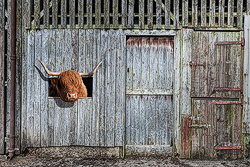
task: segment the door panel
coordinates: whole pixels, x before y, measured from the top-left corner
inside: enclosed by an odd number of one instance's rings
[[[170,146],[172,143],[173,108],[172,92],[173,92],[172,78],[173,68],[173,37],[130,37],[127,41],[127,67],[126,100],[126,145],[166,145]]]

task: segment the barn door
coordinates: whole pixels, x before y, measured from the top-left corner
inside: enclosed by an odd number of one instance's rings
[[[140,153],[145,154],[148,150],[154,155],[154,150],[162,150],[159,152],[171,153],[172,137],[173,113],[172,95],[173,89],[172,72],[173,74],[173,37],[130,37],[127,41],[127,65],[126,88],[126,142],[127,154],[133,154],[139,150]],[[150,145],[149,148],[145,145]],[[147,150],[147,148],[151,149]]]
[[[240,44],[241,35],[239,32],[235,33],[224,33],[221,35],[214,36],[209,33],[203,33],[199,32],[194,38],[194,46],[201,46],[200,51],[195,51],[190,64],[192,67],[192,113],[190,117],[191,139],[191,157],[194,158],[240,158],[242,155],[242,135],[241,131],[242,105],[242,55],[242,48]],[[223,35],[224,40],[232,39],[232,41],[225,41],[219,38]],[[214,40],[215,40],[224,42],[214,42]]]

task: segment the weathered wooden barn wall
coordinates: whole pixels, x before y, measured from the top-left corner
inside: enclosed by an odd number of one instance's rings
[[[5,66],[5,35],[4,31],[5,31],[4,27],[5,23],[4,10],[4,2],[2,1],[0,1],[0,154],[4,154],[4,145],[5,123],[4,125],[5,121],[4,115],[5,117],[4,110],[5,106],[4,105],[4,89],[5,71],[4,64]]]

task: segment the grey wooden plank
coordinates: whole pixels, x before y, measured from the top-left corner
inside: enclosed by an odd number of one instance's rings
[[[166,69],[168,69],[168,62],[166,61],[166,57],[167,53],[163,51],[165,50],[165,48],[167,45],[166,41],[166,37],[159,37],[158,40],[158,56],[159,54],[157,65],[158,63],[159,68],[158,75],[158,82],[159,80],[157,88],[160,89],[164,89],[167,84],[166,76],[168,75],[170,74],[168,74]]]
[[[53,0],[52,3],[52,26],[53,28],[57,28],[58,24],[58,0]]]
[[[25,27],[26,29],[30,29],[31,27],[31,5],[29,0],[26,0],[26,2],[25,6],[26,10],[25,9],[26,15],[25,13],[26,17],[25,22]]]
[[[109,11],[110,1],[108,0],[104,0],[104,28],[107,28],[105,29],[109,28],[110,25],[109,20]]]
[[[206,11],[207,5],[206,7],[207,3],[206,4],[207,0],[201,0],[201,27],[206,27],[206,22],[207,24],[206,17]]]
[[[41,89],[40,101],[41,109],[41,147],[47,147],[49,146],[48,139],[48,126],[49,122],[48,117],[49,119],[48,110],[48,98],[49,94],[48,89],[49,88],[48,77],[47,73],[46,73],[40,63],[36,65],[38,65],[38,70],[39,68],[44,76],[45,77],[41,77],[40,81]],[[49,38],[49,34],[48,30],[44,29],[46,30],[42,31],[42,45],[41,52],[42,50],[41,60],[44,64],[48,65],[48,56],[49,58],[48,52]],[[37,61],[39,60],[34,60]]]
[[[131,37],[127,40],[127,53],[126,57],[127,55],[126,60],[127,58],[126,66],[127,70],[126,68],[127,73],[126,82],[126,90],[132,90],[133,88],[132,82],[133,78],[133,51],[134,39],[135,38]]]
[[[148,145],[154,145],[156,142],[155,135],[156,137],[156,121],[155,117],[156,107],[156,96],[150,96],[148,97],[150,106],[149,109],[150,110],[148,114]]]
[[[71,44],[72,48],[71,61],[70,59],[71,63],[71,70],[79,71],[79,44],[78,46],[79,42],[79,31],[76,29],[72,29],[71,32],[71,36],[72,34],[71,39],[72,37]],[[66,54],[65,57],[67,56]]]
[[[161,29],[161,27],[162,23],[160,22],[162,22],[161,13],[162,8],[161,10],[162,1],[161,0],[157,0],[156,3],[156,27],[157,29]]]
[[[85,102],[87,98],[80,98],[82,99],[78,99],[77,105],[78,103],[78,115],[77,119],[78,117],[77,123],[78,121],[77,125],[78,129],[77,127],[78,130],[77,135],[77,145],[81,146],[84,145],[84,136],[85,132],[84,129],[85,131],[84,125],[85,127],[84,116],[86,114],[84,114],[86,110],[86,102]]]
[[[140,138],[140,128],[141,128],[139,123],[140,121],[140,106],[139,99],[140,101],[140,96],[133,96],[134,101],[133,105],[134,103],[133,107],[135,108],[133,108],[134,112],[134,124],[133,122],[134,127],[133,125],[134,131],[134,144],[137,144],[135,145],[139,144]]]
[[[115,99],[113,98],[109,98],[110,97],[115,97],[115,80],[116,76],[115,69],[117,53],[116,52],[116,31],[110,30],[109,33],[109,37],[108,39],[110,40],[109,55],[108,53],[109,62],[107,72],[108,72],[107,79],[109,80],[108,83],[107,93],[109,96],[108,99],[108,108],[106,111],[108,115],[107,120],[106,118],[107,123],[106,127],[108,127],[107,132],[107,146],[113,147],[114,145],[115,119]]]
[[[115,81],[115,85],[116,91],[115,89],[116,96],[115,94],[116,99],[115,101],[116,105],[115,120],[115,146],[123,146],[123,134],[124,130],[123,117],[124,108],[125,98],[124,100],[125,92],[125,73],[122,71],[125,71],[125,60],[123,52],[124,48],[124,35],[122,30],[118,30],[117,36],[118,40],[116,47],[117,51],[117,57],[116,70],[114,71],[117,71]]]
[[[64,126],[65,121],[69,121],[69,113],[67,112],[64,113],[65,108],[65,104],[61,99],[57,98],[55,98],[55,106],[54,125],[54,145],[57,146],[63,146],[61,145],[65,144],[63,138],[64,140]],[[55,71],[63,71],[64,69],[68,69],[68,64],[64,64],[64,52],[63,54],[64,48],[64,38],[66,44],[66,39],[72,39],[67,36],[66,35],[66,29],[65,32],[62,28],[61,30],[57,29],[59,30],[55,30],[55,45],[56,43],[55,50]],[[66,114],[68,117],[65,119]],[[66,129],[69,131],[69,128]],[[69,137],[68,133],[67,136],[68,137]],[[64,36],[65,34],[65,38]],[[63,125],[62,123],[63,121]],[[63,126],[63,130],[62,129]]]
[[[215,25],[215,0],[211,0],[210,3],[210,10],[209,21],[209,25],[210,27],[214,27]]]
[[[48,145],[51,146],[55,146],[55,136],[54,132],[55,130],[54,126],[55,122],[54,123],[55,115],[57,114],[55,110],[55,99],[53,98],[49,98],[48,101]],[[56,30],[50,30],[52,31],[48,31],[49,35],[48,48],[48,53],[49,57],[48,60],[48,64],[47,68],[52,71],[56,71]]]
[[[73,102],[75,103],[68,103],[66,104],[71,104],[72,106],[70,108],[70,120],[69,124],[70,122],[69,137],[69,145],[77,145],[77,133],[78,129],[77,118],[78,116],[77,111],[78,113],[77,108],[78,110],[77,106],[77,102]],[[64,112],[64,113],[67,112],[66,108]]]
[[[87,10],[86,8],[87,12],[87,28],[92,28],[92,0],[87,0]]]
[[[41,77],[39,75],[39,71],[35,68],[33,66],[34,70],[34,74],[33,72],[34,78],[34,82],[33,80],[34,86],[34,92],[32,92],[36,95],[34,98],[34,130],[33,135],[34,141],[33,146],[36,147],[40,147],[41,145],[40,140],[41,142],[41,126],[40,128],[41,122],[41,116],[40,118],[41,110],[40,105],[41,89],[40,81]],[[35,46],[34,50],[35,50],[34,60],[34,64],[37,68],[38,67],[40,66],[40,62],[36,60],[41,60],[42,54],[42,31],[38,31],[36,32],[35,33]],[[39,94],[40,96],[38,96]]]
[[[182,3],[182,12],[183,10],[182,15],[182,25],[183,27],[187,27],[188,25],[188,0],[183,0]]]
[[[219,0],[219,18],[218,23],[219,27],[224,27],[224,7],[223,7],[225,3],[225,0]]]
[[[92,145],[95,146],[99,146],[99,142],[100,138],[99,133],[100,135],[99,128],[99,124],[100,118],[99,120],[100,113],[100,109],[101,105],[99,100],[101,95],[100,92],[100,85],[101,87],[100,80],[100,73],[99,68],[95,75],[94,73],[93,80],[93,97],[93,112],[92,133],[93,141]],[[101,60],[101,50],[100,46],[101,38],[101,32],[99,29],[95,29],[94,32],[94,41],[93,58],[93,62],[94,66],[100,62]]]
[[[96,0],[95,3],[95,28],[101,28],[101,0]]]
[[[243,27],[242,28],[243,18],[243,1],[242,0],[238,0],[237,3],[237,27],[238,29],[242,29]]]
[[[179,0],[174,0],[174,29],[179,29]]]
[[[66,10],[67,8],[66,3],[67,5],[67,0],[61,0],[61,28],[66,28],[67,26],[66,19],[67,15]],[[80,21],[82,18],[82,12],[83,8],[82,10],[83,5],[82,2],[84,0],[80,0],[78,5],[79,7],[78,12],[79,10],[79,18],[78,16],[79,22],[78,20],[80,28],[82,28],[81,25],[81,21]]]
[[[198,0],[193,0],[192,3],[192,25],[195,27],[199,26],[198,25]]]
[[[147,10],[148,20],[147,18],[148,29],[153,29],[153,0],[148,0],[147,8],[148,12]]]
[[[44,28],[48,28],[49,26],[49,0],[44,0],[43,2],[43,6],[44,10],[43,8],[44,12],[43,21]]]
[[[139,0],[139,23],[140,29],[144,29],[145,28],[144,25],[144,5],[145,1],[143,0]]]
[[[36,29],[39,29],[40,27],[40,1],[39,0],[35,0],[34,3],[34,18],[35,24],[34,25]]]
[[[86,57],[85,52],[86,54],[85,49],[85,40],[86,42],[85,38],[86,40],[85,34],[85,30],[81,29],[79,29],[79,65],[78,69],[79,67],[79,72],[83,73],[87,72],[85,67],[86,67],[86,61],[85,59]]]
[[[4,154],[4,139],[5,135],[4,128],[5,118],[4,107],[5,109],[4,102],[4,69],[5,65],[4,60],[5,55],[4,40],[4,30],[2,27],[0,30],[0,72],[1,70],[0,76],[1,80],[0,85],[0,154]],[[0,3],[4,3],[2,2],[0,2]],[[0,7],[1,9],[1,5]]]
[[[34,143],[34,121],[34,82],[34,72],[33,68],[34,62],[34,45],[35,39],[34,35],[34,31],[31,31],[28,35],[28,54],[29,56],[27,58],[27,77],[30,78],[28,82],[27,83],[27,106],[28,104],[27,111],[27,145],[28,147],[32,147]]]
[[[234,11],[234,1],[232,0],[228,0],[228,16],[227,23],[228,27],[233,27],[234,19],[233,13]]]
[[[85,137],[84,135],[85,141],[85,146],[91,146],[92,140],[91,125],[92,112],[92,108],[93,104],[92,103],[92,99],[88,98],[85,99],[87,99],[86,104],[87,104],[85,114],[84,116],[85,120],[84,119],[85,127],[84,125],[85,129],[85,135],[84,133]]]
[[[132,89],[140,89],[141,75],[141,51],[140,53],[141,49],[140,47],[141,43],[141,37],[136,37],[133,39],[134,41],[132,48],[133,46],[133,53],[132,51],[133,58],[133,62],[132,66],[133,72]]]
[[[118,19],[118,0],[113,0],[113,27],[114,29],[118,29],[119,28]]]
[[[134,5],[135,1],[133,0],[129,0],[128,9],[128,28],[133,28],[134,26]]]
[[[130,137],[131,135],[131,113],[130,115],[131,109],[131,96],[127,95],[126,98],[126,127],[125,125],[126,129],[126,144],[130,144],[132,145]]]
[[[250,1],[247,1],[247,5],[246,8],[247,6],[246,15],[250,15]]]
[[[122,0],[122,28],[125,29],[127,28],[127,0]]]
[[[143,89],[149,88],[149,82],[148,77],[149,79],[150,64],[149,60],[150,56],[150,38],[148,37],[142,37],[142,44],[141,49],[142,61],[141,59],[142,63],[142,67],[141,67],[143,72],[140,74],[142,75],[141,79],[141,83],[140,87]]]
[[[158,76],[157,78],[158,72],[158,68],[159,68],[157,64],[158,60],[158,38],[156,37],[150,37],[150,70],[151,68],[149,76],[150,80],[149,83],[149,87],[150,89],[154,89],[157,88],[158,82]]]
[[[100,138],[99,143],[100,141],[100,146],[105,146],[106,140],[106,131],[105,120],[106,102],[106,98],[107,96],[105,92],[106,92],[106,78],[107,74],[106,69],[108,64],[108,60],[107,59],[109,42],[108,39],[108,32],[103,30],[101,32],[101,58],[103,62],[101,66],[99,67],[99,71],[101,75],[100,78],[101,88],[100,86],[100,91],[102,95],[101,97],[100,95],[100,102],[102,105],[102,106],[100,110],[100,131],[99,129],[100,134]]]
[[[169,0],[165,0],[165,29],[170,29],[170,9],[171,1]]]
[[[86,30],[86,72],[92,71],[93,66],[94,68],[93,63],[93,43],[94,39],[92,38],[94,38],[93,31],[94,33],[93,29],[90,29]]]
[[[0,22],[0,27],[1,29],[4,28],[5,22],[5,1],[0,1],[0,15],[1,13]]]
[[[164,60],[164,63],[165,61],[167,65],[168,64],[166,69],[164,70],[168,71],[166,73],[165,79],[166,77],[167,82],[166,89],[169,90],[173,89],[173,83],[172,85],[173,81],[174,61],[174,39],[173,37],[169,37],[166,39],[167,47],[164,48],[164,51],[167,56]]]
[[[78,22],[79,28],[84,28],[84,0],[79,0],[78,3]]]
[[[70,0],[69,3],[69,13],[70,17],[69,15],[70,19],[69,17],[70,28],[75,28],[75,0]]]
[[[131,123],[130,132],[131,133],[130,138],[132,145],[135,145],[136,143],[136,132],[135,125],[136,117],[135,119],[136,115],[136,111],[135,106],[136,108],[135,101],[136,103],[135,96],[131,96],[131,103],[130,116],[131,118],[130,119]]]

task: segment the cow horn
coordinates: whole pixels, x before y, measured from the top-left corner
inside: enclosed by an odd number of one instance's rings
[[[43,63],[43,62],[39,60],[42,65],[44,68],[47,74],[51,76],[59,76],[60,74],[60,72],[50,72]]]
[[[82,76],[91,76],[96,73],[96,72],[98,68],[102,62],[100,62],[95,68],[94,70],[89,73],[79,73],[81,77]]]

